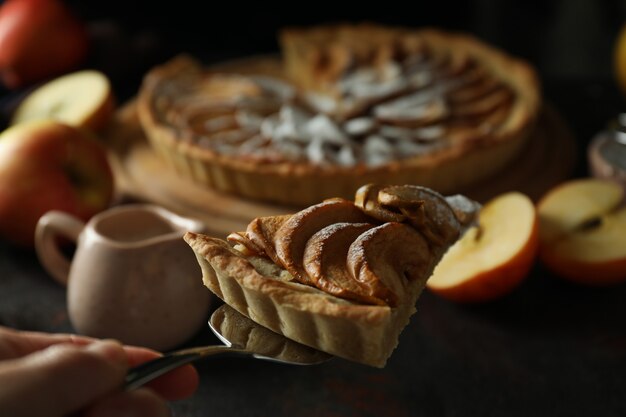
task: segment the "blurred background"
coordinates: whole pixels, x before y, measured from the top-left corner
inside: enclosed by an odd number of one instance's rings
[[[618,89],[613,70],[613,51],[621,26],[626,20],[626,1],[610,0],[499,1],[495,0],[449,1],[414,1],[409,7],[406,2],[386,1],[378,7],[306,2],[297,2],[288,7],[278,2],[266,2],[252,6],[237,2],[202,3],[189,0],[166,2],[110,0],[105,2],[71,0],[69,4],[79,16],[89,23],[90,33],[94,41],[88,65],[97,67],[110,75],[122,101],[137,91],[144,73],[152,66],[182,52],[190,53],[207,63],[253,54],[277,53],[278,49],[276,33],[283,27],[338,22],[359,22],[366,21],[414,27],[430,26],[471,33],[485,41],[532,63],[540,74],[545,98],[557,107],[573,128],[577,138],[583,145],[611,118],[624,109],[624,98]],[[586,168],[582,154],[577,168],[581,174]]]
[[[69,3],[84,18],[90,21],[112,21],[128,33],[157,37],[160,52],[165,55],[184,50],[204,58],[216,58],[255,53],[269,53],[277,50],[276,32],[286,25],[310,25],[328,22],[365,21],[412,26],[435,26],[447,29],[471,32],[486,41],[533,62],[544,75],[562,77],[591,76],[608,76],[611,68],[611,48],[618,30],[626,16],[626,2],[613,0],[570,0],[536,1],[509,0],[437,1],[414,1],[409,7],[406,2],[384,1],[383,7],[330,5],[296,2],[288,10],[278,2],[263,2],[262,7],[244,5],[239,2],[221,2],[213,8],[210,2],[203,4],[189,0],[179,0],[171,2],[129,1],[114,0],[103,2],[74,0]]]
[[[367,21],[413,27],[429,26],[468,32],[515,55],[525,58],[537,68],[544,81],[582,79],[603,81],[612,77],[612,52],[620,27],[626,20],[626,0],[554,0],[540,1],[506,0],[414,1],[410,4],[395,0],[382,2],[379,7],[331,2],[294,2],[287,8],[283,2],[266,2],[250,5],[239,2],[199,2],[191,0],[160,1],[86,0],[66,0],[67,4],[84,20],[88,22],[95,41],[90,64],[103,66],[115,75],[123,75],[130,86],[149,66],[182,52],[188,52],[208,62],[244,55],[277,52],[276,33],[283,27],[338,22],[358,22]]]

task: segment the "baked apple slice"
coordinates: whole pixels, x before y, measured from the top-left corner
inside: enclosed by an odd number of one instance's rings
[[[240,243],[252,252],[259,253],[263,253],[276,263],[280,263],[273,245],[274,236],[277,231],[292,215],[280,215],[278,216],[268,216],[256,218],[248,225],[246,232],[242,234],[238,233],[231,234],[227,240]]]
[[[425,275],[425,271],[431,271],[434,266],[430,260],[433,258],[428,241],[417,231],[410,226],[402,223],[390,222],[372,229],[358,237],[350,246],[347,257],[347,267],[351,275],[360,283],[368,289],[367,295],[381,299],[390,306],[395,307],[404,299],[410,282],[416,280]]]
[[[402,213],[383,206],[378,199],[379,192],[382,186],[377,184],[368,184],[359,188],[356,192],[354,204],[361,209],[368,215],[380,221],[387,222],[402,222],[407,219]]]
[[[312,283],[308,276],[302,264],[305,248],[308,241],[315,233],[329,225],[341,222],[366,223],[373,219],[369,218],[350,201],[342,199],[332,199],[305,209],[291,216],[280,228],[274,236],[274,244],[277,257],[281,264],[293,275],[295,279],[303,283]]]
[[[456,240],[459,236],[459,222],[453,209],[441,194],[427,188],[418,186],[405,185],[403,186],[389,186],[379,190],[378,199],[380,204],[400,211],[416,229],[432,242],[438,242],[442,243]]]
[[[313,235],[306,245],[303,258],[303,265],[308,276],[316,287],[328,293],[344,298],[371,304],[386,304],[383,300],[371,294],[370,290],[348,272],[346,260],[348,252],[353,242],[362,234],[375,226],[368,223],[335,223],[324,228]]]

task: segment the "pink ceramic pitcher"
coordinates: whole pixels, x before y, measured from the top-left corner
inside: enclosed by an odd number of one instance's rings
[[[193,252],[182,238],[185,231],[203,231],[204,225],[200,222],[177,215],[161,207],[151,205],[137,204],[114,207],[95,216],[86,224],[71,215],[56,211],[45,214],[38,223],[36,234],[36,248],[40,261],[53,278],[68,288],[67,298],[69,317],[76,331],[89,336],[117,339],[125,343],[139,345],[161,350],[170,349],[191,337],[208,319],[210,292],[203,287],[201,273]],[[71,260],[67,258],[59,246],[59,235],[76,243],[76,250]]]

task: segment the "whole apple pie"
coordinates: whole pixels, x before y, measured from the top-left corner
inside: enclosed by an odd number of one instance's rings
[[[531,66],[467,35],[429,29],[415,30],[364,24],[326,26],[303,29],[288,29],[281,32],[282,62],[270,75],[259,68],[258,73],[242,64],[241,71],[217,71],[205,68],[189,56],[180,56],[148,72],[139,95],[139,116],[150,142],[180,174],[218,190],[237,194],[249,198],[305,206],[329,197],[349,198],[363,183],[419,184],[448,194],[503,169],[522,149],[537,117],[541,102],[537,78]]]
[[[205,285],[229,305],[258,323],[293,340],[340,357],[378,367],[383,367],[397,344],[399,335],[415,311],[415,304],[434,268],[445,252],[458,238],[465,227],[472,223],[480,206],[461,196],[445,198],[432,190],[417,186],[379,186],[371,184],[359,188],[354,201],[338,198],[329,199],[293,214],[255,218],[248,226],[246,231],[230,234],[228,241],[189,232],[184,237],[194,251],[201,266]]]

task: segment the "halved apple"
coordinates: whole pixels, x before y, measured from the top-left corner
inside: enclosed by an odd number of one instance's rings
[[[538,220],[534,204],[526,195],[516,192],[510,192],[499,196],[488,202],[479,212],[478,226],[470,227],[462,238],[454,244],[444,256],[427,282],[427,288],[445,298],[459,302],[481,302],[495,299],[512,291],[527,275],[535,260],[538,246]]]
[[[566,182],[550,190],[538,203],[538,210],[540,222],[540,257],[547,267],[560,276],[581,283],[596,285],[606,285],[626,281],[626,207],[620,206],[624,200],[624,189],[616,183],[607,180],[595,179],[579,179]]]
[[[108,124],[115,110],[115,102],[110,82],[103,73],[93,70],[82,70],[53,79],[31,92],[18,106],[13,116],[11,124],[15,124],[30,120],[47,119],[53,119],[74,126],[90,129],[94,131],[100,130]]]

